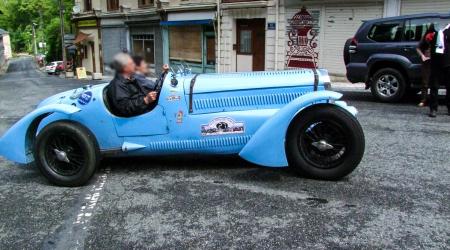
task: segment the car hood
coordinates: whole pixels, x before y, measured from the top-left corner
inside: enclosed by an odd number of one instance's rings
[[[86,85],[82,87],[74,89],[59,93],[55,95],[48,97],[38,104],[37,108],[38,108],[52,104],[64,104],[75,105],[76,106],[77,101],[83,93],[90,92],[91,92],[93,96],[96,96],[100,94],[105,86],[108,84],[106,83],[102,84],[94,85]]]
[[[193,93],[206,93],[232,91],[256,89],[269,88],[306,86],[315,84],[314,83],[315,78],[313,69],[303,69],[299,70],[279,71],[250,72],[238,73],[205,74],[201,74],[197,76],[193,90]],[[327,71],[322,69],[317,70],[319,78],[319,85],[330,83],[330,78]],[[190,93],[190,83],[194,75],[190,75],[185,77],[184,83],[185,93]]]

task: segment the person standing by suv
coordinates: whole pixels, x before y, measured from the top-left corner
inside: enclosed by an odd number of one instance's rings
[[[422,61],[422,67],[421,65],[422,75],[421,101],[418,106],[423,107],[426,105],[428,94],[428,88],[430,79],[431,63],[431,43],[436,33],[434,25],[432,23],[421,40],[417,48],[416,49]]]
[[[435,35],[432,43],[431,58],[431,65],[430,88],[430,112],[429,116],[433,118],[437,116],[438,106],[438,92],[440,83],[444,83],[446,90],[446,105],[448,110],[448,115],[450,115],[450,24]]]

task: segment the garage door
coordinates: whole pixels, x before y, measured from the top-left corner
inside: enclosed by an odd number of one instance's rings
[[[402,0],[401,3],[401,14],[404,15],[410,14],[425,13],[429,12],[448,13],[450,12],[450,0],[436,0],[432,1],[416,0]]]
[[[343,50],[346,40],[354,36],[361,25],[363,20],[368,20],[382,17],[383,13],[383,2],[378,2],[380,3],[344,7],[338,6],[329,6],[325,7],[324,20],[324,34],[323,39],[320,43],[322,53],[320,56],[320,66],[329,70],[330,73],[338,75],[345,75],[346,72],[343,60]]]

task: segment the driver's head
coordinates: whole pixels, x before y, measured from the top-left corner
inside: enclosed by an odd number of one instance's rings
[[[149,71],[148,65],[144,58],[141,56],[133,56],[133,60],[136,66],[136,72],[141,74],[146,75],[150,72]]]
[[[126,75],[130,75],[134,73],[135,71],[135,64],[131,56],[125,53],[119,53],[114,56],[113,63],[113,67],[117,72],[118,73]]]

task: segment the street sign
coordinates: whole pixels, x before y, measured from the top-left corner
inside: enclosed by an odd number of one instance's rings
[[[85,79],[87,78],[86,69],[85,67],[78,67],[77,69],[76,67],[77,79]]]
[[[268,23],[267,24],[267,29],[270,30],[276,30],[276,23],[272,22]]]

